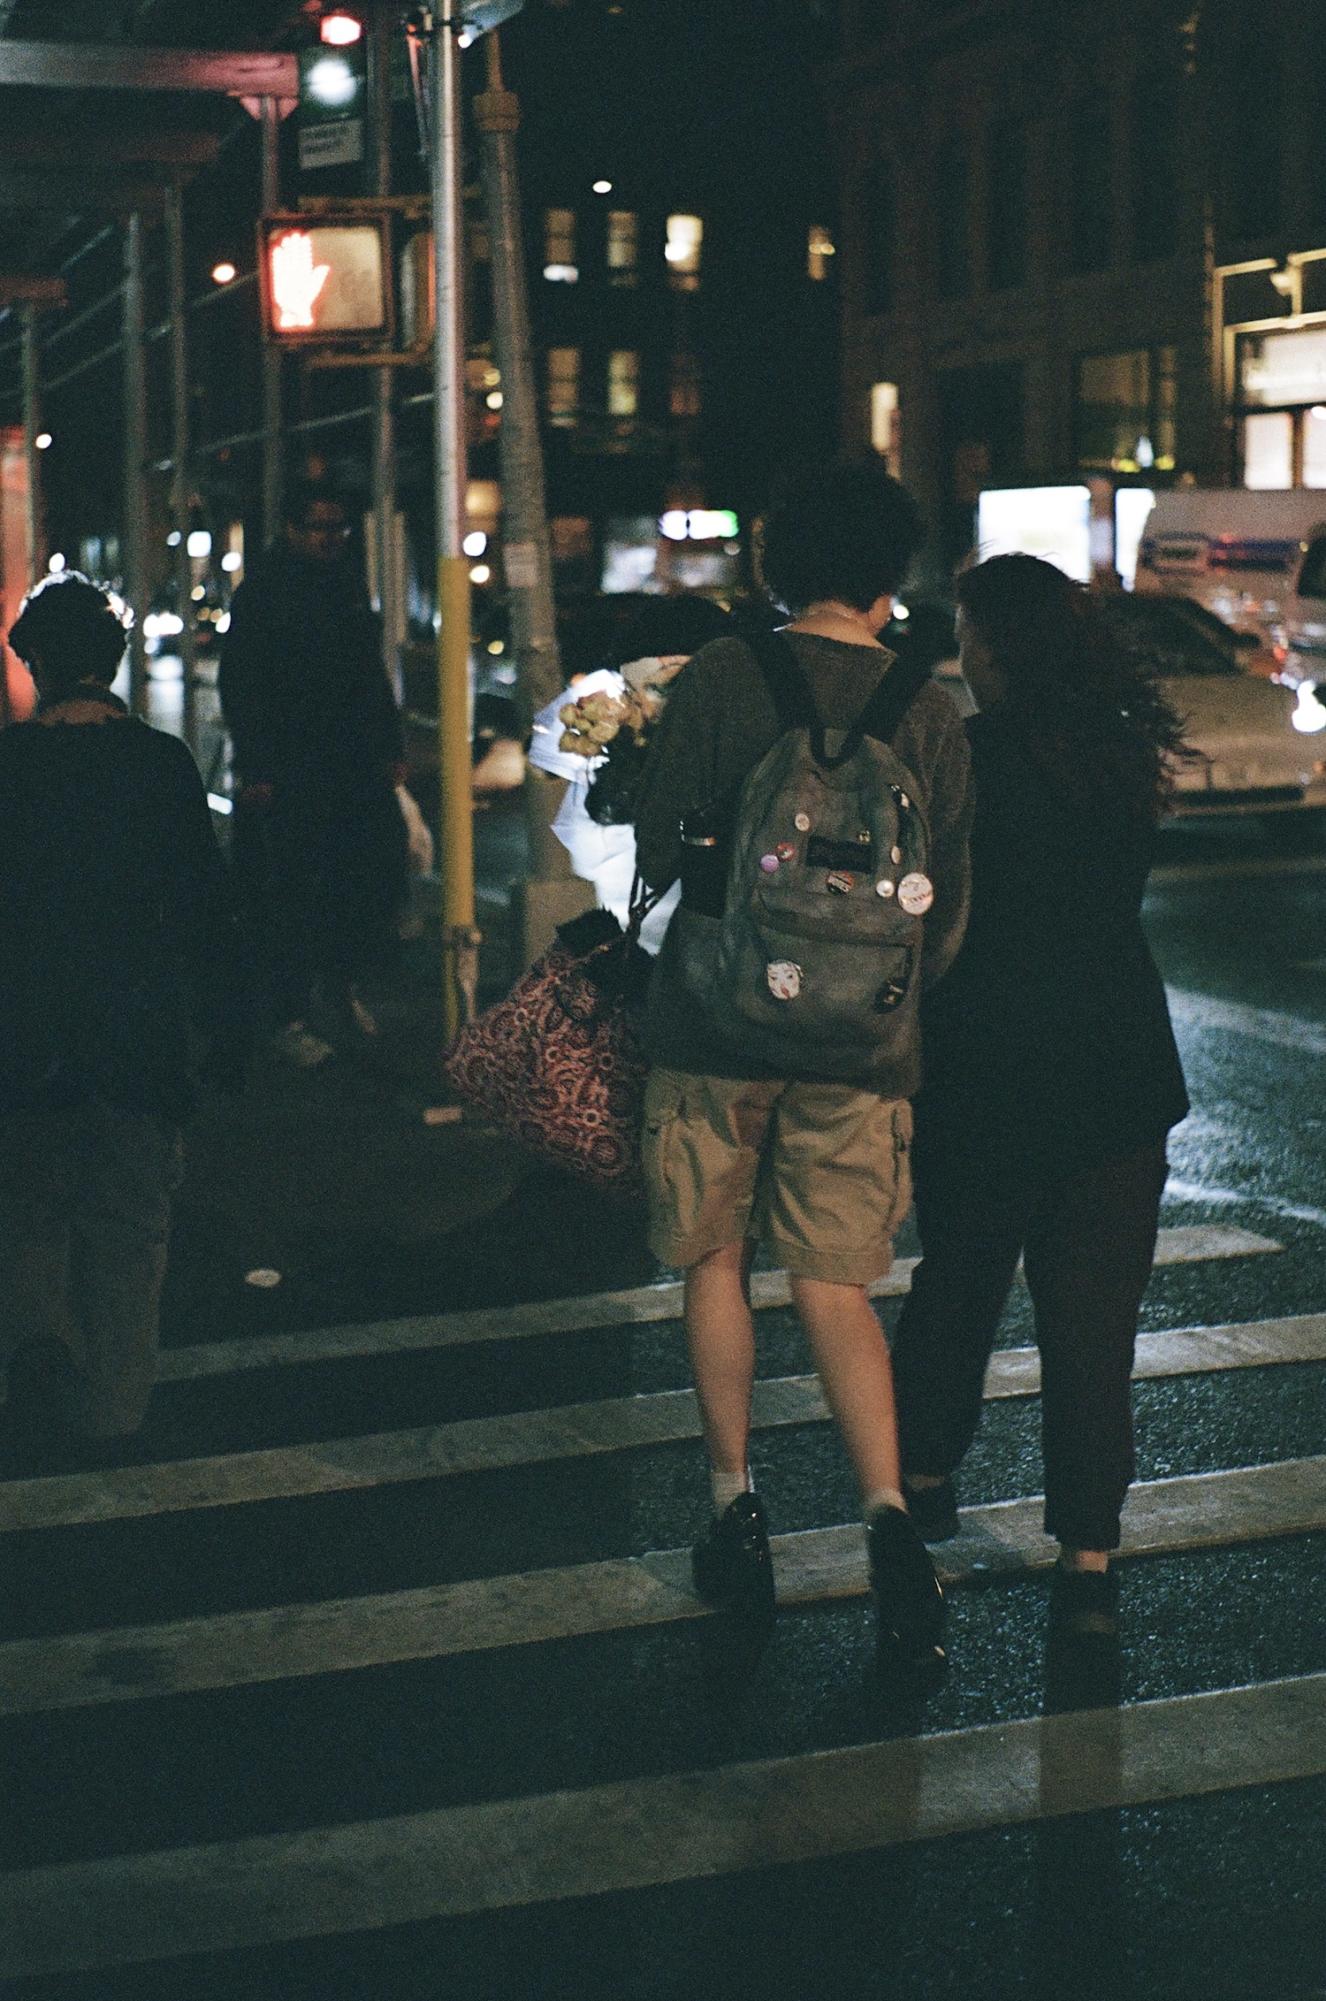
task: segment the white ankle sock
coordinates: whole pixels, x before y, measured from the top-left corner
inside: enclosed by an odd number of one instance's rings
[[[882,1487],[870,1492],[865,1498],[863,1508],[863,1519],[868,1530],[874,1516],[883,1509],[892,1508],[907,1513],[907,1505],[904,1495],[897,1487]]]
[[[731,1473],[711,1468],[711,1486],[715,1515],[721,1517],[727,1509],[741,1494],[753,1491],[753,1484],[749,1468],[740,1473]]]

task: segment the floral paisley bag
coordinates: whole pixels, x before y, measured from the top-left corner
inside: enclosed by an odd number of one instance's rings
[[[443,1058],[444,1072],[458,1093],[538,1157],[622,1199],[637,1199],[644,1193],[639,1143],[647,1062],[642,1039],[644,1001],[652,960],[638,943],[639,926],[656,899],[637,882],[626,932],[609,911],[595,910],[561,927],[552,946],[502,999],[464,1027]]]

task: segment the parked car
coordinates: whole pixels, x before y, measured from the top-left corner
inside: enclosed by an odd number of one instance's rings
[[[1326,713],[1309,686],[1293,690],[1245,670],[1248,649],[1239,635],[1202,607],[1156,596],[1102,597],[1099,602],[1118,642],[1127,652],[1146,661],[1158,677],[1166,697],[1185,720],[1190,744],[1202,757],[1178,764],[1170,810],[1177,818],[1230,813],[1274,816],[1326,809]]]

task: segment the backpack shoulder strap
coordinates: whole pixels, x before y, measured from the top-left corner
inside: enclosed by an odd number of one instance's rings
[[[800,727],[815,733],[820,729],[820,719],[810,683],[790,643],[779,631],[743,635],[744,642],[758,664],[777,712],[781,734]]]
[[[865,735],[885,743],[891,742],[913,700],[932,677],[930,666],[920,659],[896,659],[884,673],[849,733],[849,742],[854,750]]]

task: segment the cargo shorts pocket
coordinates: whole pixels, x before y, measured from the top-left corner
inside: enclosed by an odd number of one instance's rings
[[[900,1100],[891,1107],[890,1130],[889,1136],[892,1156],[892,1182],[888,1234],[894,1235],[906,1219],[912,1205],[913,1193],[911,1158],[913,1131],[913,1112],[910,1102]]]

